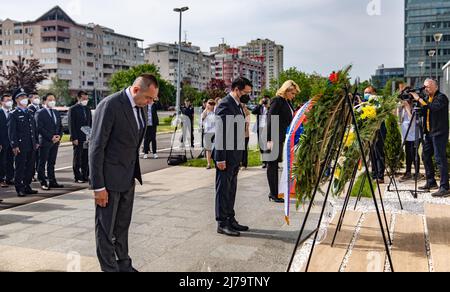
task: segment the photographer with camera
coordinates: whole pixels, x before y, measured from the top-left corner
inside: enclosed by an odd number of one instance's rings
[[[417,179],[420,179],[420,157],[416,157],[417,149],[420,145],[421,135],[420,130],[416,129],[416,120],[418,117],[413,118],[414,106],[412,98],[407,100],[402,100],[400,108],[398,114],[401,125],[402,136],[404,143],[405,147],[406,159],[406,172],[404,176],[400,179],[400,182],[405,182],[409,180],[413,179],[412,172],[412,168],[413,162],[418,175]]]
[[[426,171],[427,184],[419,189],[427,191],[438,188],[435,176],[435,172],[432,158],[433,154],[440,172],[441,180],[439,191],[433,194],[433,197],[440,198],[445,198],[449,196],[450,192],[448,169],[448,165],[446,151],[449,135],[449,102],[448,97],[439,91],[438,83],[432,79],[427,79],[424,84],[424,92],[421,94],[414,92],[410,93],[416,102],[418,102],[424,111],[424,131],[425,133],[423,149],[423,159]]]

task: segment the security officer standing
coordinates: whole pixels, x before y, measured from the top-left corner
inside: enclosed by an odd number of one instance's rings
[[[435,193],[431,195],[436,198],[446,198],[450,196],[450,191],[448,165],[446,150],[450,133],[449,126],[449,102],[448,97],[439,91],[438,83],[432,79],[427,79],[424,84],[425,86],[425,92],[428,98],[425,100],[416,93],[412,93],[413,98],[421,105],[425,113],[424,124],[425,134],[423,148],[423,161],[425,165],[427,184],[419,189],[429,191],[435,189],[440,189]],[[440,172],[440,184],[438,187],[435,177],[435,167],[432,159],[433,155]]]
[[[30,113],[33,117],[35,120],[35,116],[38,111],[42,109],[42,106],[41,99],[38,94],[39,93],[33,92],[29,95],[29,104],[28,109]],[[39,150],[36,150],[35,155],[35,163],[33,171],[33,181],[36,181],[35,176],[36,173],[39,166]]]
[[[27,195],[33,195],[39,193],[31,188],[32,179],[35,161],[35,152],[38,147],[35,122],[33,116],[28,109],[28,99],[24,89],[20,88],[13,94],[17,104],[17,108],[10,114],[8,124],[8,133],[13,153],[15,157],[15,185],[16,191],[19,197],[24,197]]]

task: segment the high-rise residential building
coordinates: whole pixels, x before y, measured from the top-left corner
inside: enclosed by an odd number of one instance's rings
[[[442,84],[441,89],[447,96],[450,96],[450,60],[443,68],[443,79],[441,83]]]
[[[372,76],[372,83],[376,88],[380,89],[384,88],[389,80],[394,79],[403,79],[404,77],[404,68],[387,68],[386,69],[384,65],[380,65],[376,71],[375,75]]]
[[[265,72],[266,72],[263,59],[259,57],[251,58],[242,56],[239,49],[230,47],[226,45],[222,45],[211,49],[217,49],[217,51],[212,53],[214,56],[214,60],[212,66],[213,78],[216,79],[224,80],[227,87],[230,88],[233,80],[239,77],[247,77],[253,84],[253,97],[259,96],[265,87]]]
[[[110,92],[108,82],[111,75],[119,70],[127,69],[144,63],[144,57],[142,45],[143,40],[129,36],[119,34],[108,28],[94,24],[78,24],[58,6],[56,6],[34,21],[16,21],[8,19],[0,22],[0,66],[4,67],[12,65],[12,61],[22,56],[28,59],[34,58],[39,60],[50,77],[40,85],[44,88],[50,86],[52,77],[57,77],[62,80],[67,80],[71,91],[83,90],[104,96]]]
[[[213,58],[209,53],[202,52],[200,48],[189,43],[182,43],[181,56],[181,69],[182,83],[191,85],[194,88],[201,91],[205,90],[212,78],[211,65]],[[156,43],[148,46],[145,50],[145,62],[147,63],[156,65],[159,69],[160,73],[162,77],[176,86],[178,81],[178,44],[160,43]]]
[[[244,46],[239,47],[240,50],[243,57],[254,58],[260,58],[263,60],[265,68],[265,86],[269,88],[271,80],[278,79],[280,74],[284,69],[284,47],[275,43],[276,42],[266,39],[257,39],[251,41]]]
[[[437,73],[439,81],[442,81],[443,73],[441,69],[450,59],[450,1],[446,0],[405,0],[405,75],[407,82],[413,86],[419,86],[425,79],[430,77],[435,78]],[[435,41],[440,40],[440,42]]]

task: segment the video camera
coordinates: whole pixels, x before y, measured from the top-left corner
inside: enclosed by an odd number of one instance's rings
[[[414,89],[410,87],[406,87],[400,94],[398,98],[401,100],[406,101],[414,101],[414,99],[412,95],[412,93],[417,93],[421,98],[425,100],[427,97],[425,90],[426,87],[418,88],[419,89]]]

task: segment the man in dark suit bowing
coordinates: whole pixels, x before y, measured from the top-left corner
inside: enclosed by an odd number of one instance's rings
[[[218,223],[218,233],[230,236],[240,236],[240,232],[245,232],[249,230],[249,227],[240,225],[235,218],[235,210],[234,210],[237,188],[237,179],[245,148],[245,117],[243,109],[241,105],[241,100],[248,99],[252,91],[252,83],[247,79],[242,77],[235,80],[232,84],[232,92],[226,97],[222,101],[216,110],[216,115],[218,118],[216,128],[216,142],[213,156],[216,163],[217,172],[216,175],[216,220]]]
[[[61,116],[59,112],[54,109],[56,105],[56,97],[50,93],[43,97],[44,107],[35,113],[35,117],[39,142],[39,152],[38,175],[38,179],[43,190],[57,189],[64,188],[64,186],[57,183],[55,175],[55,166],[59,147],[63,133]],[[46,169],[47,171],[47,177],[46,174]]]
[[[107,272],[136,272],[132,265],[132,261],[129,255],[128,246],[128,236],[132,215],[135,192],[135,178],[142,184],[142,179],[139,161],[139,149],[143,139],[147,123],[148,114],[146,110],[147,106],[153,103],[158,94],[159,83],[154,75],[144,74],[137,78],[132,86],[122,91],[105,98],[98,106],[94,118],[92,135],[89,149],[90,163],[91,185],[95,195],[96,209],[96,231],[97,253],[102,271]]]

